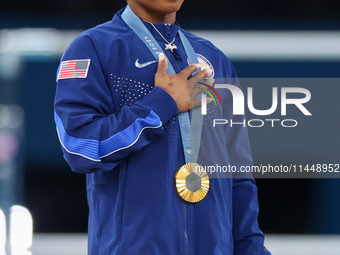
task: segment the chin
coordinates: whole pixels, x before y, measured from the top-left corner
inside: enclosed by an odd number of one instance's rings
[[[167,13],[171,13],[179,11],[179,10],[181,7],[181,5],[175,4],[171,5],[169,5],[165,8],[162,10],[160,11]]]
[[[153,0],[155,1],[151,1],[148,3],[153,2],[151,3],[153,4],[149,5],[149,9],[151,9],[154,11],[155,11],[163,13],[170,13],[177,12],[181,7],[184,0]]]

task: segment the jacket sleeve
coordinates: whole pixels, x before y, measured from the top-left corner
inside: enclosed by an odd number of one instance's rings
[[[270,253],[264,246],[264,234],[259,228],[257,219],[259,211],[256,185],[251,173],[244,173],[240,172],[241,166],[252,166],[252,158],[247,129],[247,123],[244,115],[233,115],[233,99],[230,92],[224,107],[226,110],[224,116],[228,121],[233,120],[233,124],[226,125],[226,140],[230,162],[231,166],[236,166],[238,172],[233,175],[233,203],[233,231],[234,255],[270,255]],[[229,78],[227,82],[240,87],[239,85],[233,65],[231,63],[228,59],[226,62]]]
[[[101,49],[96,46],[88,33],[84,33],[77,37],[64,54],[61,61],[78,60],[90,60],[88,71],[86,78],[76,78],[58,79],[54,107],[54,117],[59,138],[65,158],[74,172],[90,173],[100,169],[111,170],[129,155],[136,152],[157,138],[157,135],[163,132],[163,125],[178,112],[177,105],[170,95],[161,88],[153,88],[149,94],[129,107],[124,106],[120,112],[116,111],[106,77],[106,71],[107,63],[98,55],[98,51],[106,51],[108,55],[111,49]],[[61,69],[60,65],[56,76]]]

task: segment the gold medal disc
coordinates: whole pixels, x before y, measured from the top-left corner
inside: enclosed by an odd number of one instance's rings
[[[204,199],[208,192],[210,187],[209,177],[204,168],[200,165],[196,163],[187,163],[181,167],[178,171],[175,176],[175,184],[177,192],[181,198],[188,202],[195,203],[200,201]]]

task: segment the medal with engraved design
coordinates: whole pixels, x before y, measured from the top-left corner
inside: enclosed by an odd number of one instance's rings
[[[181,198],[188,202],[196,203],[204,199],[208,193],[210,186],[210,182],[208,174],[202,166],[196,163],[187,163],[181,167],[178,171],[175,176],[175,184],[177,192]]]

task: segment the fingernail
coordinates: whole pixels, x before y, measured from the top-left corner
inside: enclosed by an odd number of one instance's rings
[[[206,69],[206,72],[209,77],[212,73],[212,70],[210,69]]]
[[[208,103],[212,102],[214,100],[212,98],[208,97],[207,100]]]
[[[196,66],[196,68],[200,68],[202,66],[199,64],[195,64]]]
[[[159,56],[159,61],[163,61],[165,57],[163,53],[160,53]]]

